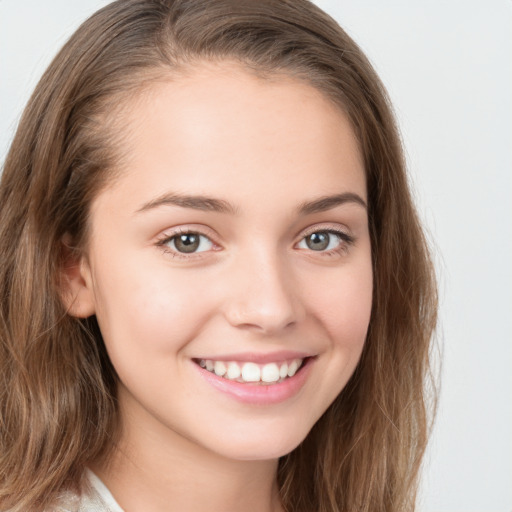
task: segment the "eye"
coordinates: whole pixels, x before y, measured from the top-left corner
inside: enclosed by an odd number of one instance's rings
[[[297,247],[301,249],[307,249],[318,252],[323,252],[338,249],[343,241],[347,241],[348,236],[346,234],[334,231],[329,231],[325,230],[323,231],[316,231],[305,236],[299,243]]]
[[[181,233],[168,238],[158,244],[168,248],[169,248],[173,251],[183,254],[187,254],[203,252],[211,250],[213,247],[213,243],[207,236],[193,232],[188,232],[186,233]]]

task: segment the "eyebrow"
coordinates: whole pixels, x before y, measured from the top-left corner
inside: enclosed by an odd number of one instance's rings
[[[305,215],[327,211],[341,205],[348,203],[354,203],[359,205],[366,209],[367,209],[367,204],[360,195],[348,191],[347,193],[338,194],[330,196],[325,196],[309,202],[302,203],[298,209],[299,214]]]
[[[198,195],[183,195],[175,193],[167,193],[159,197],[144,204],[136,213],[142,212],[157,208],[161,206],[174,206],[205,211],[233,214],[237,213],[238,209],[230,203],[224,200]],[[327,211],[341,205],[348,203],[355,203],[367,210],[367,204],[358,194],[350,192],[329,196],[325,196],[315,200],[302,203],[297,210],[300,215],[305,215]]]
[[[184,195],[173,193],[168,193],[150,201],[137,210],[137,213],[153,209],[162,206],[176,206],[204,211],[209,211],[234,214],[236,213],[236,208],[227,201],[199,195]]]

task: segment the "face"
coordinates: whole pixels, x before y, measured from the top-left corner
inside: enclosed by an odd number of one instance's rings
[[[119,398],[124,420],[166,443],[182,439],[202,449],[236,460],[279,458],[296,447],[340,392],[357,366],[366,336],[372,301],[372,270],[363,163],[353,131],[345,115],[313,88],[286,77],[263,80],[227,63],[221,68],[207,65],[178,80],[153,85],[130,108],[123,141],[124,170],[92,203],[90,241],[81,265],[82,287],[74,314],[96,314],[110,358],[119,376]]]

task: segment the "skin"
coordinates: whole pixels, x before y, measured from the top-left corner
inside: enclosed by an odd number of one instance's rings
[[[92,202],[91,231],[86,253],[68,272],[71,313],[80,318],[96,313],[108,352],[119,377],[119,399],[122,429],[121,441],[109,465],[93,467],[126,512],[201,511],[281,511],[275,480],[278,458],[294,449],[343,388],[357,365],[366,337],[372,301],[372,270],[364,169],[356,138],[345,115],[311,86],[284,76],[262,79],[233,64],[223,63],[221,67],[205,63],[179,79],[154,84],[127,108],[128,120],[123,124],[123,172]],[[216,390],[200,376],[194,359],[241,353],[267,354],[285,350],[299,351],[314,356],[304,386],[288,400],[270,405],[242,403]],[[209,211],[161,201],[165,194],[212,197],[229,204],[224,211]],[[180,231],[202,233],[200,252],[181,254],[169,239]],[[328,233],[329,250],[312,250],[304,237],[337,229],[350,237],[350,241]],[[299,213],[300,206],[323,198],[348,193],[353,195],[341,203],[335,200]]]

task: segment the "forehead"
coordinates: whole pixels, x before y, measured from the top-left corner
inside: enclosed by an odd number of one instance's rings
[[[126,102],[123,122],[119,129],[125,133],[119,139],[123,165],[119,179],[115,180],[115,189],[125,186],[138,195],[155,196],[169,189],[182,193],[194,192],[221,197],[229,191],[235,203],[247,201],[259,190],[280,191],[282,200],[308,188],[312,195],[328,195],[349,188],[366,198],[366,186],[361,153],[354,133],[346,115],[335,104],[316,89],[304,82],[286,75],[258,76],[238,65],[226,63],[200,65],[178,76],[154,82],[135,98]]]

